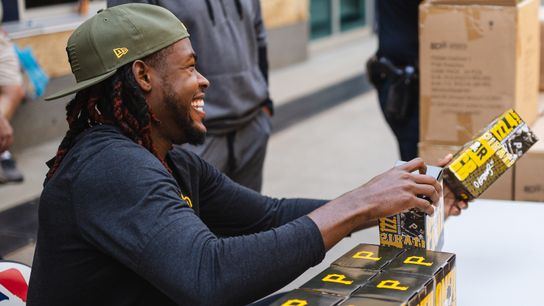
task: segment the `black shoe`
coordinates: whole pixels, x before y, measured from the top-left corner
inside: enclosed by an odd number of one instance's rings
[[[21,172],[17,169],[15,160],[12,158],[8,158],[10,159],[0,159],[0,183],[15,182],[23,182],[24,178]]]

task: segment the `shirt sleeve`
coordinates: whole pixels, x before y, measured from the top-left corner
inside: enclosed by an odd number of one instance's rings
[[[79,232],[88,242],[134,271],[162,291],[177,303],[187,305],[237,305],[250,302],[278,289],[294,279],[310,267],[320,262],[325,253],[320,231],[310,218],[303,216],[275,228],[258,233],[233,237],[218,237],[209,228],[180,197],[180,192],[173,178],[153,155],[144,149],[129,148],[106,149],[89,160],[76,177],[71,192],[79,196],[75,211]]]
[[[214,167],[196,156],[192,156],[200,171],[200,180],[199,184],[200,194],[200,215],[204,222],[218,235],[227,236],[256,233],[278,227],[306,215],[329,201],[327,200],[295,198],[291,199],[279,199],[268,197],[236,183],[220,172]]]

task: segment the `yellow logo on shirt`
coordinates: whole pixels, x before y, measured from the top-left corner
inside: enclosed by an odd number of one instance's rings
[[[192,208],[193,206],[191,199],[187,196],[185,196],[182,194],[180,194],[181,199],[185,201],[189,206],[190,207]]]

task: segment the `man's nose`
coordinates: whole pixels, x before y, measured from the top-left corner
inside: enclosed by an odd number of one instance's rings
[[[204,88],[208,88],[210,84],[210,83],[201,73],[197,71],[198,75],[198,82],[200,87]]]

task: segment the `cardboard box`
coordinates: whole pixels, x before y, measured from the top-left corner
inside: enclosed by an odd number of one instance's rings
[[[392,216],[379,219],[380,245],[388,247],[403,248],[420,248],[432,250],[440,250],[443,244],[444,216],[444,202],[442,196],[437,204],[436,202],[434,215],[430,216],[416,209],[412,209]],[[442,184],[442,168],[431,166],[427,166],[427,175],[432,176]]]
[[[327,306],[333,306],[337,304],[345,298],[326,294],[318,292],[311,292],[304,290],[300,289],[296,289],[279,298],[269,306],[302,306],[306,305]]]
[[[514,169],[509,169],[490,186],[479,198],[487,199],[510,200],[514,200]],[[427,164],[434,164],[449,153],[454,154],[460,150],[462,146],[452,146],[420,142],[418,145],[419,155]]]
[[[431,278],[425,276],[415,275],[410,275],[388,271],[384,271],[362,287],[353,293],[351,297],[360,297],[399,302],[399,304],[406,305],[434,305],[433,300],[434,302],[433,282]]]
[[[436,252],[418,249],[413,249],[405,252],[400,255],[387,266],[388,271],[404,273],[411,275],[422,275],[433,279],[434,305],[456,305],[456,295],[455,254],[440,252]]]
[[[312,291],[316,291],[343,296],[349,296],[350,294],[373,278],[380,271],[359,269],[353,268],[348,268],[336,266],[331,266],[310,280],[300,287],[302,289],[306,289]]]
[[[533,131],[541,141],[537,142],[527,153],[522,159],[517,162],[515,176],[516,176],[515,189],[515,200],[524,201],[535,201],[544,202],[544,141],[541,140],[544,139],[544,117],[540,117],[532,128]]]
[[[539,52],[540,44],[538,12],[540,0],[526,0],[514,5],[449,5],[426,2],[421,5],[419,10],[420,32],[420,141],[454,145],[461,145],[470,140],[478,130],[507,109],[514,108],[530,124],[536,120],[539,79]]]
[[[464,145],[462,149],[455,154],[450,164],[445,168],[444,179],[454,194],[459,198],[465,200],[471,200],[478,197],[521,157],[538,139],[525,123],[514,110],[510,109],[494,120],[473,140]]]
[[[336,266],[369,270],[380,270],[404,251],[403,249],[394,248],[375,245],[367,244],[360,244],[342,256],[332,263],[333,266]]]

